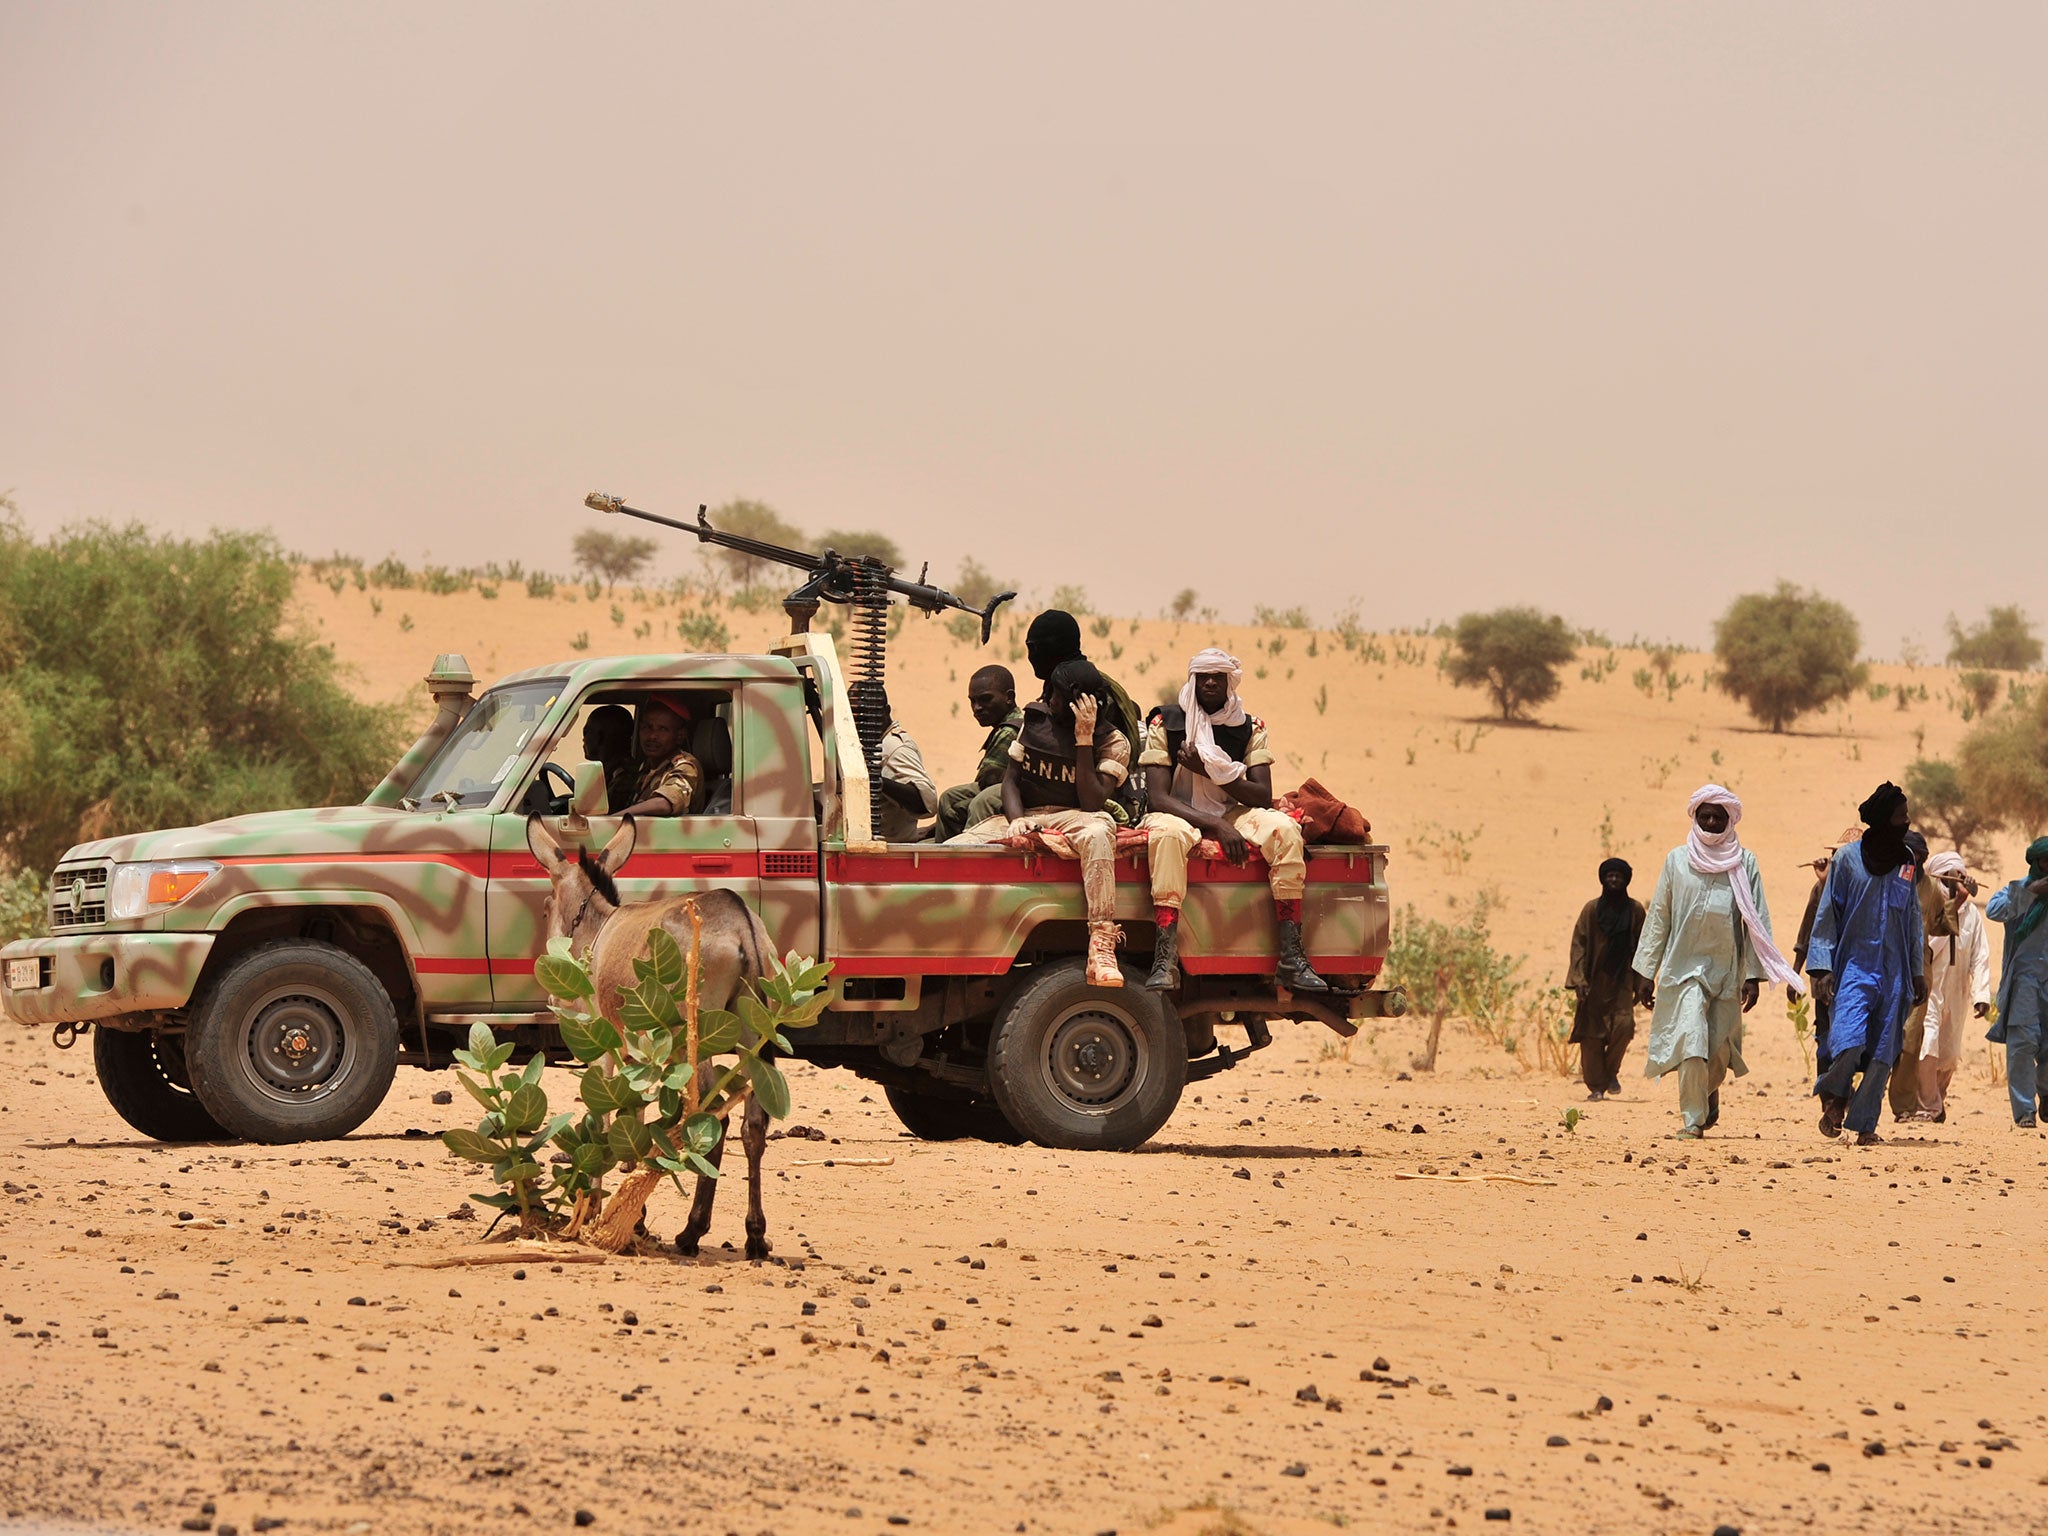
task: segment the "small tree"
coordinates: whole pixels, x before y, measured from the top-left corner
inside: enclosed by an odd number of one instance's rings
[[[586,529],[577,533],[572,545],[574,566],[593,580],[602,580],[609,591],[620,581],[631,581],[644,571],[658,549],[652,539],[635,535],[617,534],[600,529]]]
[[[1066,584],[1057,588],[1052,595],[1050,607],[1063,610],[1077,617],[1089,616],[1093,613],[1085,588],[1077,584]]]
[[[140,526],[87,525],[38,543],[0,509],[0,860],[41,872],[78,838],[202,822],[243,812],[358,801],[395,761],[405,737],[402,709],[361,704],[348,692],[331,649],[287,626],[296,572],[269,536],[222,532],[202,541],[162,538]]]
[[[1942,759],[1919,759],[1907,766],[1904,784],[1915,818],[1941,832],[1967,860],[1977,863],[1984,851],[1984,838],[1994,823],[1972,799],[1964,776],[1955,764]]]
[[[1573,660],[1578,650],[1572,633],[1560,616],[1547,616],[1530,606],[1463,615],[1456,626],[1446,672],[1455,685],[1487,688],[1504,721],[1519,718],[1528,707],[1548,701],[1560,691],[1558,669]]]
[[[2011,671],[2026,670],[2039,666],[2043,656],[2043,645],[2019,606],[1991,607],[1984,622],[1966,632],[1952,613],[1947,622],[1952,642],[1947,658],[1950,665]]]
[[[2023,703],[2015,703],[1977,725],[1962,741],[1959,753],[1961,777],[1969,803],[1986,819],[2033,835],[2048,829],[2048,689],[2038,689]]]
[[[1789,582],[1780,582],[1773,593],[1739,596],[1715,626],[1718,685],[1776,734],[1798,717],[1850,696],[1864,685],[1868,668],[1858,660],[1860,629],[1852,614],[1843,606],[1814,592],[1803,592]]]
[[[824,533],[819,541],[823,547],[832,549],[843,555],[859,558],[872,557],[893,570],[901,568],[905,559],[895,541],[880,532],[871,530],[835,530]]]
[[[1015,589],[1015,582],[997,578],[976,559],[969,557],[963,562],[952,588],[953,594],[978,608],[984,607],[998,593]]]
[[[1199,603],[1199,595],[1196,589],[1190,588],[1183,589],[1175,595],[1169,609],[1170,617],[1177,622],[1186,622],[1195,616]]]
[[[707,519],[718,530],[782,546],[801,546],[805,540],[802,531],[766,503],[748,499],[736,499],[711,510]],[[760,586],[774,570],[782,569],[776,563],[733,550],[714,547],[706,550],[706,557],[742,589]]]

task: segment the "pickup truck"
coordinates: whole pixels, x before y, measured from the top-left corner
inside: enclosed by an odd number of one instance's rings
[[[830,960],[830,1009],[798,1038],[798,1055],[878,1082],[902,1124],[921,1138],[1026,1139],[1069,1150],[1134,1148],[1167,1122],[1187,1081],[1234,1063],[1215,1026],[1233,1020],[1261,1045],[1270,1019],[1314,1020],[1347,1034],[1357,1018],[1400,1011],[1400,995],[1378,987],[1389,922],[1384,846],[1312,847],[1303,922],[1310,960],[1340,991],[1313,999],[1276,988],[1275,928],[1261,861],[1233,867],[1204,846],[1191,862],[1178,993],[1143,990],[1153,929],[1141,847],[1118,858],[1118,904],[1128,946],[1123,989],[1088,986],[1079,866],[1051,854],[995,845],[881,844],[871,836],[867,770],[832,637],[810,631],[762,655],[688,654],[577,660],[516,672],[479,696],[460,656],[441,656],[426,681],[438,712],[424,733],[362,805],[279,811],[77,844],[51,879],[48,935],[0,950],[5,1007],[16,1021],[54,1025],[61,1044],[89,1030],[102,1091],[129,1125],[155,1139],[287,1142],[345,1136],[379,1107],[400,1064],[442,1070],[477,1020],[549,1060],[568,1060],[534,971],[551,884],[527,845],[527,815],[543,814],[560,841],[603,846],[617,818],[572,815],[583,720],[599,704],[633,704],[652,691],[689,695],[712,813],[638,821],[635,849],[617,877],[626,902],[730,888],[755,908],[778,949]]]

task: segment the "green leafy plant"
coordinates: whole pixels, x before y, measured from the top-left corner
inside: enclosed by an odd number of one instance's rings
[[[1565,1109],[1560,1120],[1564,1130],[1568,1133],[1575,1133],[1577,1127],[1583,1117],[1581,1111],[1575,1107]]]
[[[498,1041],[486,1024],[472,1025],[466,1048],[455,1053],[461,1084],[484,1110],[475,1129],[444,1132],[443,1143],[457,1157],[489,1167],[496,1190],[471,1198],[517,1220],[524,1235],[550,1234],[618,1253],[632,1239],[650,1194],[663,1178],[718,1175],[714,1161],[728,1118],[752,1096],[775,1119],[789,1116],[791,1089],[770,1053],[792,1051],[786,1031],[811,1025],[823,1010],[828,966],[791,954],[736,998],[731,1010],[698,1007],[698,958],[658,927],[650,934],[646,955],[633,961],[636,985],[621,992],[614,1018],[594,1010],[596,987],[586,964],[559,938],[535,964],[535,977],[554,999],[563,1043],[575,1059],[578,1112],[553,1111],[543,1084],[544,1057],[513,1067],[514,1043]],[[605,1181],[616,1171],[626,1176],[608,1195]]]

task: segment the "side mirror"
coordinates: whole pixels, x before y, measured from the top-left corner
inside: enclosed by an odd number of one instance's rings
[[[569,804],[570,814],[585,817],[599,817],[607,815],[609,811],[605,770],[603,764],[587,761],[577,768],[574,775],[575,789]]]

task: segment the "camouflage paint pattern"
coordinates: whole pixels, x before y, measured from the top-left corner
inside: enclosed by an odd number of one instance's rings
[[[1050,855],[920,844],[885,847],[867,837],[867,794],[844,776],[865,771],[830,637],[793,635],[773,656],[663,655],[576,661],[515,672],[499,686],[545,680],[558,687],[487,806],[449,810],[372,805],[273,812],[77,845],[59,862],[58,875],[141,860],[212,859],[223,866],[180,905],[144,918],[84,925],[6,947],[0,958],[51,956],[51,986],[5,992],[15,1018],[44,1023],[179,1008],[189,1002],[215,938],[244,914],[285,909],[357,909],[386,923],[399,940],[425,1016],[541,1012],[546,1005],[530,969],[542,946],[549,882],[527,847],[519,799],[545,760],[580,763],[581,744],[568,738],[579,711],[599,694],[656,685],[728,695],[735,771],[732,815],[642,819],[638,846],[617,877],[627,902],[731,888],[761,915],[779,955],[793,949],[835,962],[835,991],[844,976],[996,974],[1006,970],[1038,924],[1084,918],[1079,865]],[[1384,849],[1313,848],[1309,862],[1304,929],[1312,962],[1329,975],[1376,973],[1389,933]],[[1190,973],[1272,974],[1276,934],[1263,861],[1243,866],[1192,858],[1181,962]],[[1141,856],[1118,860],[1118,916],[1148,924],[1152,910]],[[558,841],[602,846],[618,825],[615,818],[551,818]],[[817,682],[824,728],[815,731],[803,702],[806,677]],[[113,986],[100,985],[107,959],[115,961]]]

